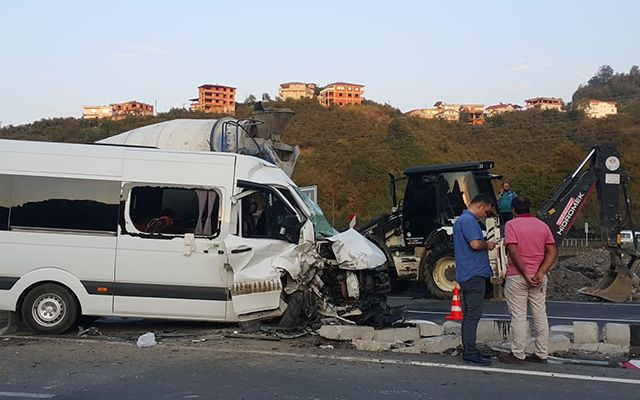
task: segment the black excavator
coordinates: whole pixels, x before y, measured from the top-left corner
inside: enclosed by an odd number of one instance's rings
[[[391,174],[392,211],[358,228],[385,252],[396,290],[401,290],[414,281],[422,281],[432,296],[440,298],[450,297],[453,290],[457,285],[455,281],[455,261],[452,247],[452,225],[476,194],[484,193],[496,198],[490,181],[502,178],[489,172],[495,164],[491,161],[411,167],[404,171],[405,177],[396,178]],[[622,226],[633,228],[628,187],[628,177],[621,166],[615,146],[608,144],[593,146],[587,156],[574,172],[565,178],[551,197],[540,210],[538,217],[550,226],[557,243],[561,243],[570,230],[587,198],[595,189],[600,211],[600,221],[603,244],[611,253],[611,269],[595,287],[581,289],[582,293],[613,301],[624,301],[631,296],[633,267],[637,258],[638,247],[634,237],[634,249],[627,263],[623,263],[620,233]],[[498,214],[481,221],[487,237],[499,241],[498,245],[489,255],[493,273],[494,295],[500,296],[500,285],[506,271],[507,263],[504,242],[499,240],[502,222]],[[396,199],[396,182],[407,180],[404,198],[399,203]],[[626,211],[624,219],[620,214],[621,193]]]

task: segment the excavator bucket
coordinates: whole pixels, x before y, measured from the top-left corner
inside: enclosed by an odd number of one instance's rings
[[[627,300],[631,297],[632,289],[632,280],[628,268],[624,266],[619,266],[615,269],[611,269],[595,286],[582,288],[577,292],[615,302],[623,302]]]

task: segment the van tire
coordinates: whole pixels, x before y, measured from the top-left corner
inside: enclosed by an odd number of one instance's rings
[[[21,310],[23,319],[28,328],[34,333],[54,335],[63,333],[69,330],[77,321],[79,308],[76,299],[70,291],[61,285],[51,283],[47,283],[36,286],[29,291],[22,302]]]
[[[459,285],[455,281],[455,260],[453,250],[450,246],[438,246],[429,252],[422,260],[422,272],[423,280],[432,297],[440,299],[447,299],[452,298],[453,287]],[[451,266],[453,263],[453,269]]]

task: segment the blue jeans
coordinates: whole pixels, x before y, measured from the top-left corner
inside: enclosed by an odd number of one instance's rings
[[[470,356],[478,353],[476,345],[477,327],[480,319],[483,313],[484,300],[486,288],[486,277],[475,276],[464,282],[460,282],[461,292],[462,297],[461,301],[463,316],[461,330],[463,346],[463,356]]]

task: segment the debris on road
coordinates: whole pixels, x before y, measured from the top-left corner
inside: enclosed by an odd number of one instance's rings
[[[153,332],[149,332],[147,333],[142,335],[138,338],[137,343],[136,342],[138,348],[142,348],[151,347],[155,346],[157,343],[155,338],[155,334]]]
[[[83,327],[79,327],[79,331],[77,335],[78,337],[95,336],[101,336],[102,334],[98,328],[96,327],[91,327],[84,329],[81,328]]]

